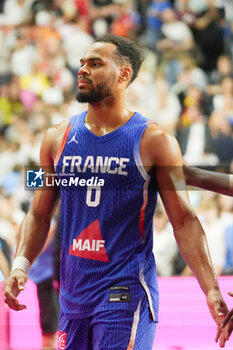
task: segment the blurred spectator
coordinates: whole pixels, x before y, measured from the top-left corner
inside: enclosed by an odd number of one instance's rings
[[[160,77],[155,80],[154,96],[147,101],[148,107],[151,112],[147,114],[149,118],[156,121],[160,126],[170,131],[175,134],[176,132],[176,128],[179,118],[181,111],[181,106],[178,98],[176,94],[172,92],[170,87],[166,79],[162,77]]]
[[[41,97],[46,90],[47,89],[51,86],[48,76],[39,70],[38,66],[35,62],[32,67],[32,69],[31,73],[22,75],[20,78],[20,87],[23,98],[24,98],[26,93],[27,93],[27,95],[31,94],[33,96],[29,99],[34,101],[36,97]],[[24,103],[26,108],[27,104]]]
[[[218,89],[216,89],[216,92],[213,97],[213,107],[214,111],[219,110],[224,108],[226,101],[225,101],[229,96],[229,103],[233,96],[233,77],[229,76],[225,76],[227,77],[223,77],[220,84],[218,85]]]
[[[197,14],[199,14],[208,9],[209,0],[186,0],[188,3],[188,7],[189,5],[190,10]]]
[[[216,68],[217,60],[219,56],[223,54],[224,50],[224,30],[221,25],[221,16],[218,10],[215,6],[211,5],[203,14],[199,16],[195,22],[195,39],[198,46],[200,50],[200,66],[209,74]]]
[[[0,174],[1,182],[1,186],[5,176],[6,177],[7,177],[16,165],[19,164],[20,160],[18,156],[18,153],[20,149],[20,144],[17,142],[11,142],[3,138],[2,142],[2,146],[1,150],[0,159],[1,164],[4,164],[4,167],[1,167]]]
[[[188,25],[181,21],[177,20],[176,12],[172,9],[168,8],[162,12],[162,19],[164,23],[161,28],[162,33],[164,38],[157,42],[157,48],[161,56],[161,60],[160,67],[164,69],[166,77],[168,81],[171,86],[175,84],[177,80],[178,75],[182,72],[184,68],[184,64],[183,62],[186,57],[190,57],[192,49],[193,49],[195,44],[194,42],[192,33]]]
[[[89,4],[90,0],[74,0],[75,5],[76,5],[78,10],[78,14],[81,16],[86,17],[88,16],[89,8]]]
[[[11,195],[16,195],[16,192],[22,183],[22,174],[21,170],[22,170],[21,166],[17,164],[13,167],[12,171],[7,173],[5,177],[4,175],[1,179],[0,177],[0,185],[4,190],[6,194]]]
[[[139,19],[140,25],[138,29],[138,34],[139,38],[144,35],[147,27],[147,11],[150,1],[151,0],[134,0],[135,5],[135,9],[137,12],[139,16]]]
[[[18,25],[28,23],[32,15],[31,11],[31,7],[33,0],[6,0],[8,1],[4,1],[3,8],[3,14],[0,14],[0,25]]]
[[[151,0],[149,4],[147,11],[147,16],[146,37],[145,39],[147,47],[153,51],[155,51],[157,46],[157,42],[162,38],[161,27],[163,22],[162,17],[162,13],[165,9],[173,7],[170,1],[168,0]]]
[[[206,88],[208,82],[208,78],[205,72],[199,67],[198,68],[197,62],[192,58],[188,57],[185,59],[183,59],[183,70],[179,75],[177,78],[177,81],[175,85],[173,85],[173,89],[177,94],[186,92],[189,86],[193,85],[197,87],[204,92]]]
[[[224,78],[223,80],[227,86],[226,90],[223,90],[224,94],[219,96],[218,100],[217,99],[218,96],[215,96],[215,108],[209,119],[209,125],[211,133],[214,143],[215,151],[218,156],[220,160],[223,164],[230,163],[233,159],[233,97],[232,93],[233,89],[233,82],[232,78]]]
[[[115,16],[118,12],[119,11],[118,4],[124,2],[121,0],[92,0],[91,5],[89,11],[90,18],[92,23],[92,28],[94,36],[97,37],[104,34],[108,33]]]
[[[202,91],[195,86],[190,86],[187,91],[186,96],[184,100],[184,108],[178,125],[177,136],[178,142],[179,142],[184,159],[189,163],[197,165],[206,164],[210,165],[214,165],[218,163],[218,157],[214,154],[213,149],[212,141],[210,135],[206,118],[202,110]]]
[[[11,57],[11,69],[13,74],[17,76],[21,76],[31,74],[32,70],[33,63],[35,62],[36,54],[36,49],[32,42],[30,41],[29,32],[28,28],[25,28],[22,30],[17,31],[18,37],[13,51]]]
[[[8,83],[12,75],[10,60],[11,62],[11,52],[14,48],[17,42],[16,39],[16,33],[11,26],[0,26],[0,85]]]
[[[218,58],[217,63],[217,67],[212,71],[210,75],[209,84],[207,88],[207,92],[211,95],[213,95],[217,94],[221,92],[221,86],[220,86],[223,79],[223,78],[228,77],[233,77],[233,71],[232,62],[230,57],[226,55],[220,55]]]
[[[114,19],[111,25],[111,32],[115,35],[126,37],[130,38],[130,39],[134,40],[136,39],[136,35],[140,24],[138,16],[134,8],[134,5],[132,0],[128,0],[126,1],[121,1],[118,6],[118,14]]]
[[[224,4],[223,2],[225,12],[226,20],[228,21],[229,39],[229,46],[231,58],[233,59],[233,2],[230,0],[224,0]]]
[[[54,7],[57,1],[59,4],[59,1],[43,0],[32,0],[31,3],[31,10],[34,16],[40,12],[43,11],[49,11],[54,10]]]
[[[4,239],[8,245],[11,250],[13,250],[15,246],[16,242],[17,231],[18,231],[20,223],[23,217],[23,213],[21,209],[17,205],[14,197],[10,195],[6,195],[0,194],[0,238]]]
[[[223,0],[219,1],[220,0],[209,0],[210,4],[216,7],[219,13],[220,17],[220,24],[223,30],[224,48],[224,52],[229,55],[231,55],[231,47],[230,49],[231,43],[230,44],[231,39],[231,19],[233,18],[231,12],[232,8],[229,6],[229,2],[227,5],[227,1]],[[229,11],[229,14],[226,13],[226,11]]]
[[[206,93],[206,89],[208,82],[208,78],[206,74],[197,64],[196,59],[188,58],[183,60],[184,69],[179,75],[176,83],[172,86],[172,91],[176,93],[181,103],[183,108],[188,107],[184,103],[185,98],[188,92],[188,89],[192,86],[196,87],[197,89],[201,91],[200,107],[204,115],[209,116],[213,109],[212,103],[212,99],[210,95]]]
[[[90,28],[90,21],[87,12],[89,8],[88,3],[83,7],[81,1],[77,1],[72,3],[65,1],[61,7],[63,14],[59,21],[59,25],[55,26],[61,38],[61,45],[60,49],[64,60],[65,58],[65,64],[62,69],[58,69],[57,73],[55,75],[55,80],[60,79],[55,82],[61,85],[63,91],[74,90],[72,91],[76,92],[77,74],[80,63],[80,59],[85,51],[93,42],[93,37],[89,34]]]
[[[224,266],[226,251],[225,240],[224,236],[225,232],[225,228],[222,226],[222,222],[219,219],[219,215],[217,203],[216,199],[210,200],[203,198],[199,210],[199,218],[201,222],[206,235],[207,240],[210,253],[213,264],[217,275],[222,274]],[[190,269],[186,266],[182,274],[183,275],[191,275],[192,273]]]
[[[94,40],[92,36],[86,31],[87,27],[86,26],[86,21],[77,13],[75,16],[75,20],[66,17],[66,11],[63,21],[58,28],[58,31],[61,37],[62,41],[62,47],[64,51],[68,67],[71,71],[75,80],[80,62],[80,59],[87,48],[92,44]],[[76,85],[75,87],[76,91]]]
[[[20,100],[19,86],[18,81],[17,79],[12,79],[9,83],[9,84],[0,85],[0,130],[4,130],[4,128],[8,126],[12,121],[15,114],[17,114],[21,115],[23,112],[23,106]]]
[[[188,24],[190,28],[193,28],[197,15],[194,11],[190,5],[190,4],[189,0],[175,0],[174,5],[177,12],[178,19]]]
[[[133,84],[129,86],[126,96],[126,101],[128,109],[136,110],[152,119],[155,118],[154,110],[150,108],[153,103],[155,94],[155,90],[154,71],[148,71],[145,66],[145,61],[141,70],[137,78]],[[151,63],[155,65],[155,60]]]
[[[222,195],[217,195],[217,203],[219,210],[219,218],[221,221],[223,226],[226,227],[233,224],[233,198],[231,197],[226,196]]]

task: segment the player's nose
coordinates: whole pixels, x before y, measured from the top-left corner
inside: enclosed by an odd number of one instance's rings
[[[81,77],[79,76],[84,76],[85,74],[85,76],[90,74],[90,72],[87,66],[88,65],[84,65],[80,67],[78,71],[78,76]]]

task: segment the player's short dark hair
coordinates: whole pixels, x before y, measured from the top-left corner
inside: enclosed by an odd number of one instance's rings
[[[95,40],[95,42],[98,42],[111,43],[116,46],[116,50],[115,52],[116,56],[119,61],[120,65],[121,64],[125,61],[131,65],[132,71],[132,76],[130,82],[134,81],[137,76],[144,58],[143,52],[142,49],[137,46],[134,42],[127,38],[119,36],[116,36],[112,34],[108,34],[100,37]]]

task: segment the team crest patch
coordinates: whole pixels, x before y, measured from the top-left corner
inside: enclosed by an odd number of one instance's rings
[[[66,340],[67,334],[66,332],[58,331],[58,349],[61,350],[65,350],[66,346]]]

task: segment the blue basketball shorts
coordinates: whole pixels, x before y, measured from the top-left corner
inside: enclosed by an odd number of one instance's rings
[[[109,310],[101,312],[87,318],[69,320],[63,312],[60,312],[59,323],[58,346],[58,350],[152,350],[156,327],[157,323],[153,322],[146,297],[144,297],[139,303],[136,311],[122,310]]]

